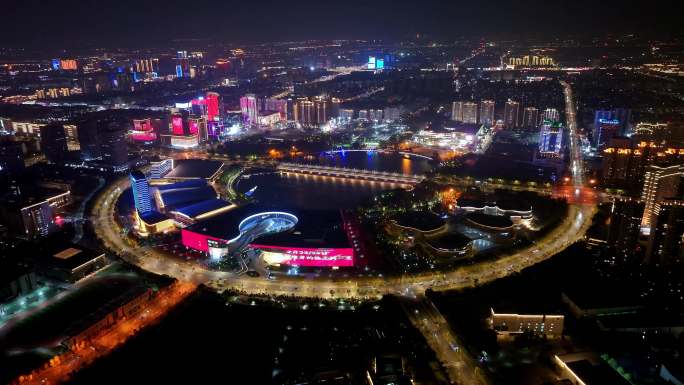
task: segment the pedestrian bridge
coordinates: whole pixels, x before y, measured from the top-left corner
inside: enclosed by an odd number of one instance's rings
[[[419,183],[426,178],[421,175],[374,171],[370,170],[338,167],[284,162],[277,165],[277,169],[280,173],[325,176],[336,177],[390,183],[414,185]]]

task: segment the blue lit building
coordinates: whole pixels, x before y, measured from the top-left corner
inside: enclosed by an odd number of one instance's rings
[[[133,170],[130,174],[131,185],[132,189],[135,207],[140,215],[146,214],[152,211],[152,207],[150,193],[150,189],[148,181],[145,175],[140,170]]]
[[[560,157],[561,152],[563,131],[561,123],[548,120],[544,120],[540,129],[539,150],[540,157]]]

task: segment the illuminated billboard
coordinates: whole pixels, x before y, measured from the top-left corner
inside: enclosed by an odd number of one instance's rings
[[[384,59],[377,59],[376,62],[376,69],[381,70],[379,69],[384,69]]]
[[[263,260],[270,265],[281,265],[311,267],[349,267],[354,265],[353,248],[305,248],[274,246],[268,245],[250,244],[251,248],[258,249],[263,252]]]

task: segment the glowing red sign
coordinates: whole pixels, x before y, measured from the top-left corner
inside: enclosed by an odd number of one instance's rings
[[[182,116],[173,116],[172,119],[172,133],[175,135],[183,135],[184,133]]]

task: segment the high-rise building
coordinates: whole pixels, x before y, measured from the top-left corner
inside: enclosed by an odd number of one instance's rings
[[[514,128],[519,126],[519,103],[516,101],[508,100],[505,105],[504,114],[504,124],[506,128]]]
[[[620,132],[621,122],[617,119],[604,118],[600,118],[595,122],[595,126],[593,135],[594,140],[594,144],[598,151],[600,151],[609,146],[611,139],[620,136]]]
[[[560,120],[560,116],[558,110],[554,108],[548,108],[543,111],[542,116],[542,118],[541,116],[542,121],[547,120],[554,121],[558,121]]]
[[[451,119],[457,122],[463,122],[463,108],[464,102],[462,101],[453,101],[452,104]]]
[[[340,99],[336,98],[332,98],[331,101],[331,118],[335,118],[339,117],[340,111],[340,103],[341,103]]]
[[[524,109],[523,116],[523,123],[522,121],[523,127],[529,128],[536,127],[537,127],[538,123],[538,116],[539,112],[537,108],[535,107],[527,107]]]
[[[369,119],[372,121],[377,122],[381,122],[383,118],[383,110],[379,109],[372,109],[370,110],[369,111]]]
[[[41,148],[47,160],[52,163],[58,163],[64,161],[66,158],[68,149],[66,136],[63,125],[60,123],[51,123],[41,128]]]
[[[268,98],[263,100],[263,110],[266,111],[278,112],[280,115],[280,120],[284,122],[288,120],[288,104],[286,99],[280,99]]]
[[[208,122],[212,122],[219,118],[220,118],[220,94],[213,92],[207,92],[205,98],[207,108],[206,109],[206,116]]]
[[[478,120],[478,110],[477,112],[478,107],[476,103],[472,102],[464,102],[463,105],[463,122],[471,124],[477,124]]]
[[[243,119],[243,123],[245,127],[254,128],[258,127],[258,115],[259,111],[258,102],[257,96],[253,94],[249,94],[240,98],[240,105]]]
[[[645,205],[644,212],[641,223],[641,232],[645,235],[650,235],[662,202],[666,199],[677,198],[681,191],[681,178],[684,174],[684,165],[681,164],[677,165],[663,167],[654,165],[649,166],[644,176],[644,183],[641,198]]]
[[[5,174],[15,175],[24,171],[25,167],[23,152],[21,143],[17,142],[7,142],[3,143],[0,143],[0,175]]]
[[[540,131],[539,148],[539,153],[541,157],[559,157],[561,153],[563,132],[562,125],[558,122],[553,122],[549,120],[545,120],[542,124]]]
[[[110,121],[98,127],[98,134],[100,138],[100,143],[102,158],[102,162],[107,165],[118,171],[124,170],[128,168],[128,153],[125,139],[126,135],[126,130],[123,124],[118,121]]]
[[[100,146],[100,139],[98,135],[98,126],[101,122],[96,118],[81,120],[77,125],[77,130],[78,140],[80,144],[81,156],[81,160],[88,161],[99,159],[102,157]]]
[[[76,125],[70,124],[64,124],[64,129],[68,151],[76,151],[80,150],[80,144],[78,138],[78,130]]]
[[[130,179],[134,202],[135,208],[140,215],[143,215],[152,211],[152,207],[149,183],[145,175],[141,171],[136,169],[131,171],[130,175]]]
[[[316,121],[316,112],[315,103],[311,101],[306,98],[298,98],[295,103],[294,114],[294,120],[300,124],[305,127],[311,127],[315,125]]]
[[[347,122],[353,120],[354,116],[354,110],[352,109],[341,109],[340,112],[339,116],[340,120]]]
[[[661,265],[678,265],[684,261],[684,201],[680,200],[665,200],[659,204],[658,210],[654,217],[653,231],[647,241],[646,254],[646,262]]]
[[[640,246],[639,239],[641,220],[643,216],[644,208],[644,203],[637,200],[629,199],[615,199],[611,207],[609,221],[607,237],[607,244],[624,256],[630,256],[634,254]]]
[[[205,143],[208,139],[208,132],[207,121],[205,117],[201,116],[189,116],[188,119],[189,132],[191,136],[192,135],[197,136],[199,143]]]
[[[495,101],[490,100],[482,100],[480,104],[480,116],[479,123],[488,126],[492,126],[494,122]]]
[[[327,99],[323,99],[317,98],[314,103],[315,107],[315,124],[320,125],[326,123],[330,118],[330,101]]]

